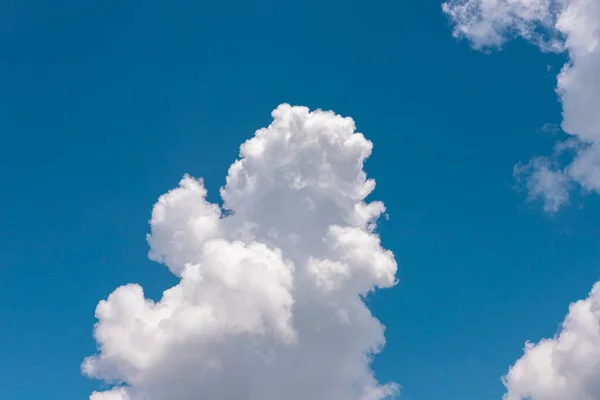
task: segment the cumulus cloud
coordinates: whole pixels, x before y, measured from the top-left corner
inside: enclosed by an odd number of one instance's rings
[[[311,113],[307,108],[282,105],[272,112],[272,125],[258,131],[240,147],[240,158],[230,166],[225,185],[221,190],[222,206],[208,202],[203,181],[186,175],[177,187],[160,198],[152,210],[149,258],[164,264],[181,280],[166,291],[158,302],[145,298],[142,287],[136,284],[121,286],[97,305],[94,333],[99,352],[83,361],[84,374],[115,386],[108,391],[92,393],[89,400],[195,400],[199,399],[296,400],[379,400],[393,397],[399,392],[396,383],[379,384],[370,368],[372,357],[384,347],[384,327],[371,313],[361,298],[373,290],[395,286],[397,265],[391,252],[383,248],[376,232],[376,221],[385,210],[383,203],[364,200],[375,188],[375,181],[367,178],[362,166],[372,151],[372,143],[355,130],[354,120],[318,110]]]
[[[596,0],[449,0],[442,7],[454,24],[454,36],[469,40],[476,49],[497,48],[513,36],[520,36],[537,44],[544,50],[565,51],[569,59],[558,76],[557,90],[563,105],[562,129],[572,137],[556,146],[554,154],[546,157],[535,157],[525,165],[519,164],[514,169],[516,180],[523,180],[529,192],[529,198],[543,198],[545,211],[554,212],[569,201],[569,188],[576,182],[587,192],[600,192],[600,79],[600,2]],[[510,369],[504,380],[507,391],[504,400],[600,400],[600,384],[597,378],[600,374],[600,282],[595,285],[588,298],[572,305],[558,335],[535,344],[527,343],[524,354]],[[568,164],[561,163],[560,155],[569,150],[573,155]]]
[[[526,343],[524,356],[514,364],[504,378],[504,382],[508,390],[503,400],[520,400],[524,399],[539,400],[593,400],[600,399],[600,345],[600,283],[596,283],[587,299],[571,304],[568,314],[562,324],[560,332],[553,339],[545,339],[536,344]]]
[[[596,0],[450,0],[443,5],[443,9],[454,24],[454,36],[469,40],[475,48],[482,49],[496,48],[512,37],[519,36],[538,44],[542,49],[567,53],[568,60],[557,78],[557,91],[563,106],[563,116],[562,129],[578,142],[577,151],[570,163],[558,165],[555,159],[541,164],[536,156],[530,165],[530,179],[535,182],[526,185],[533,190],[532,196],[546,199],[545,210],[554,211],[566,202],[571,182],[577,183],[587,192],[600,192],[600,115],[597,111],[600,107],[600,3]],[[535,183],[541,176],[552,177],[552,183],[546,186]],[[547,169],[552,164],[554,169]]]

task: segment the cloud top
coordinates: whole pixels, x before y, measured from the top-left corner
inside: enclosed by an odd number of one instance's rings
[[[177,187],[161,197],[152,210],[149,257],[167,266],[181,281],[166,291],[157,303],[144,297],[143,289],[137,284],[123,285],[98,304],[94,333],[99,353],[87,358],[82,365],[83,373],[115,386],[105,392],[94,392],[89,400],[190,400],[205,399],[290,400],[379,400],[395,396],[399,389],[395,383],[379,384],[370,367],[371,359],[385,344],[383,325],[371,314],[361,297],[371,291],[396,285],[396,264],[393,253],[383,248],[375,230],[377,220],[385,209],[382,202],[366,202],[376,183],[367,177],[362,166],[371,153],[372,145],[355,127],[353,120],[328,112],[283,104],[273,111],[273,121],[241,146],[239,159],[232,164],[221,192],[223,206],[207,202],[203,180],[185,176]]]

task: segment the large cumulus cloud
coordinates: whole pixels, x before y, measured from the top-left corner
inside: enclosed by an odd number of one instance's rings
[[[383,203],[364,201],[376,185],[363,171],[363,162],[371,155],[372,143],[356,132],[353,120],[326,112],[282,105],[272,112],[273,122],[241,146],[239,159],[232,164],[221,192],[222,206],[208,202],[202,180],[185,175],[178,187],[161,197],[153,208],[149,237],[150,258],[166,265],[181,281],[165,292],[158,303],[145,298],[142,287],[136,284],[121,286],[97,305],[94,334],[99,352],[83,361],[83,373],[115,386],[111,389],[91,394],[90,400],[196,400],[200,399],[295,400],[378,400],[394,396],[399,389],[395,383],[379,384],[370,369],[371,358],[384,346],[384,329],[360,298],[374,289],[395,286],[396,263],[391,252],[383,248],[375,229],[377,220],[385,210]]]
[[[455,37],[467,38],[476,49],[496,49],[511,37],[520,36],[540,46],[541,50],[565,52],[569,59],[557,78],[557,92],[563,104],[563,130],[572,137],[557,145],[553,154],[533,157],[529,162],[515,166],[515,176],[526,185],[531,198],[542,198],[546,212],[555,212],[569,200],[569,190],[578,185],[588,192],[600,192],[600,86],[600,0],[449,0],[442,8],[454,24]],[[536,344],[528,343],[523,356],[511,367],[504,380],[507,390],[504,400],[600,400],[600,385],[598,379],[600,372],[600,283],[596,283],[588,298],[572,305],[559,333],[551,339],[543,340]],[[572,154],[571,162],[560,164],[566,152]]]

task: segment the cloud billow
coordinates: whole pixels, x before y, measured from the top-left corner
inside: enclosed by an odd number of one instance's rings
[[[375,289],[395,286],[397,266],[392,252],[383,248],[375,230],[377,220],[385,210],[382,202],[365,200],[375,187],[375,181],[367,178],[362,166],[372,151],[372,143],[355,130],[354,120],[331,113],[283,104],[273,111],[273,122],[241,146],[239,159],[230,166],[225,186],[221,190],[222,206],[208,202],[203,181],[186,175],[177,187],[159,198],[152,211],[149,258],[164,264],[181,280],[165,292],[158,303],[145,298],[142,287],[134,283],[120,287],[97,305],[94,333],[99,352],[85,360],[81,368],[86,375],[114,385],[110,390],[92,393],[90,400],[195,400],[199,399],[294,400],[379,400],[394,397],[400,389],[396,383],[379,384],[370,367],[372,358],[385,344],[384,327],[371,313],[361,298]]]

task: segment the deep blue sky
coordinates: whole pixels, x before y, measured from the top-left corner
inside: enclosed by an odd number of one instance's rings
[[[165,268],[147,261],[145,236],[152,204],[186,173],[205,178],[213,200],[240,143],[270,121],[270,111],[282,102],[329,109],[354,118],[358,127],[376,146],[366,169],[379,185],[373,197],[385,201],[391,218],[379,227],[385,245],[395,252],[399,265],[400,286],[369,299],[374,312],[387,326],[388,347],[374,365],[379,378],[401,383],[406,400],[501,399],[501,376],[522,352],[523,342],[554,334],[571,301],[584,297],[597,277],[600,233],[589,221],[599,220],[600,202],[592,196],[580,199],[552,218],[512,189],[512,165],[535,154],[547,154],[558,136],[539,131],[545,123],[560,123],[560,106],[554,93],[555,75],[563,60],[516,41],[500,52],[488,55],[470,50],[467,43],[454,41],[438,1],[305,1],[300,3],[275,0],[217,2],[132,0],[78,1],[6,0],[0,6],[0,399],[71,400],[86,398],[98,384],[79,375],[80,361],[96,349],[92,336],[95,304],[120,284],[137,281],[155,298],[174,281]]]

